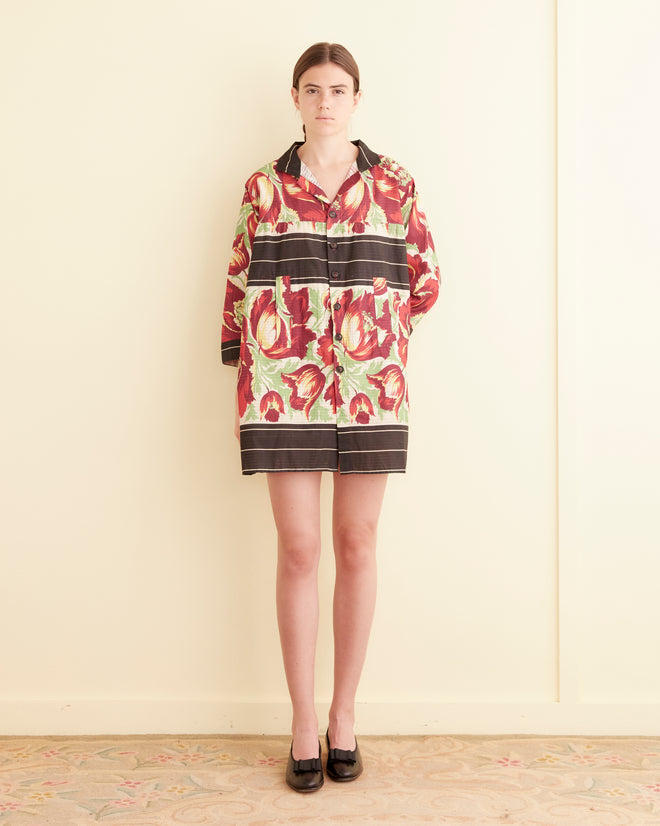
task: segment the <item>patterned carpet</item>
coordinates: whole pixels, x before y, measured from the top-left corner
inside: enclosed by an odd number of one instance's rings
[[[329,780],[316,794],[302,795],[289,791],[283,779],[289,740],[281,737],[153,737],[76,737],[0,738],[0,826],[80,826],[99,822],[121,826],[169,826],[189,824],[272,826],[276,824],[409,824],[523,824],[527,826],[639,826],[660,823],[660,739],[636,738],[480,737],[437,736],[425,737],[360,737],[366,773],[353,784],[336,784]]]

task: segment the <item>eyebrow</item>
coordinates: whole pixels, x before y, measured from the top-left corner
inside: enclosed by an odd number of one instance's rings
[[[332,85],[328,88],[348,88],[348,84],[334,84],[336,85]],[[303,88],[307,88],[311,87],[316,88],[321,88],[320,85],[311,83],[306,83]]]

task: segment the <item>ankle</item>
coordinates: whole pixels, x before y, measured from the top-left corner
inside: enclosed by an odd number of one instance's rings
[[[294,718],[291,729],[293,742],[292,747],[294,759],[300,760],[314,758],[318,757],[319,747],[319,734],[318,721],[316,717],[303,716]]]
[[[318,735],[319,725],[318,718],[314,712],[309,714],[293,714],[291,729],[294,736],[297,734],[303,734],[313,732]]]
[[[347,709],[335,709],[331,707],[329,713],[329,725],[331,729],[338,727],[349,727],[353,728],[355,724],[355,713],[353,708]]]
[[[329,717],[328,734],[328,738],[331,748],[337,748],[347,750],[354,750],[356,741],[354,734],[355,721],[353,714],[336,715],[332,714]]]

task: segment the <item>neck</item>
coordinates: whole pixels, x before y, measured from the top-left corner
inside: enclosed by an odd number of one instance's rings
[[[299,157],[309,166],[321,167],[329,167],[340,164],[351,163],[357,158],[358,151],[356,146],[349,141],[346,135],[321,137],[307,136],[304,144],[298,150]]]

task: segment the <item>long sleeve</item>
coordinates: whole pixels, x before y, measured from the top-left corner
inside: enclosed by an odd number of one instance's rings
[[[252,245],[258,221],[256,212],[247,187],[241,204],[228,272],[222,322],[221,345],[222,363],[236,366],[239,359],[243,320],[243,307]]]
[[[440,282],[440,272],[434,245],[425,214],[420,208],[414,182],[410,180],[408,195],[402,211],[406,228],[407,257],[410,286],[410,312],[411,330],[416,325],[437,300]]]

